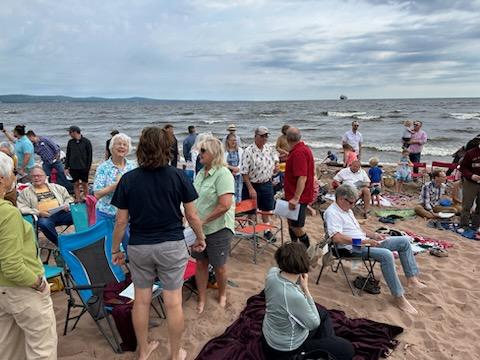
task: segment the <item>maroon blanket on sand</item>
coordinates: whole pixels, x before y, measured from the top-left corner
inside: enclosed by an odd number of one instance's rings
[[[265,312],[265,298],[263,292],[248,298],[246,307],[235,322],[230,325],[222,335],[209,341],[203,348],[196,360],[219,360],[223,359],[236,360],[264,360],[261,344],[261,333],[262,323]],[[348,319],[343,312],[338,310],[328,310],[337,336],[343,337],[351,341],[355,349],[355,355],[354,360],[376,360],[390,353],[396,346],[398,342],[395,337],[404,331],[402,327],[380,323],[366,319]],[[318,309],[323,307],[317,304]]]

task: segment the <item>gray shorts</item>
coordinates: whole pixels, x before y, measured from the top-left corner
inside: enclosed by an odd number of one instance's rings
[[[206,247],[204,251],[200,253],[198,252],[192,252],[192,257],[198,260],[208,259],[209,264],[215,267],[222,266],[226,264],[228,256],[230,252],[230,247],[231,241],[234,235],[230,229],[226,228],[211,234],[206,235]]]
[[[184,240],[178,241],[168,241],[156,244],[148,245],[132,245],[128,246],[129,265],[134,285],[139,288],[151,288],[157,276],[165,290],[176,290],[183,286],[183,278],[189,254],[186,244]]]

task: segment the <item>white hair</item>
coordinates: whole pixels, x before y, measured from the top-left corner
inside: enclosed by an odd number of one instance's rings
[[[2,142],[0,142],[0,148],[3,148],[8,149],[8,150],[10,154],[14,154],[14,147],[10,142],[4,141]]]
[[[0,151],[0,176],[5,177],[10,176],[13,172],[14,168],[14,164],[13,159],[4,153]]]
[[[109,149],[111,153],[115,142],[120,141],[124,141],[127,143],[128,147],[127,155],[129,155],[131,153],[132,145],[131,138],[127,135],[124,133],[119,133],[115,135],[114,135],[111,140],[109,144]]]

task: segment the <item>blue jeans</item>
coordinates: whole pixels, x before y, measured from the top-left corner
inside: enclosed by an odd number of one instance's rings
[[[380,262],[383,276],[393,296],[398,297],[402,296],[405,293],[396,272],[395,261],[392,251],[397,251],[399,255],[402,267],[407,278],[417,276],[419,272],[410,243],[410,238],[406,236],[392,236],[383,241],[378,247],[370,247],[370,258]],[[362,255],[365,259],[368,253],[368,249],[364,246],[362,249]]]
[[[235,177],[234,175],[235,185],[235,202],[238,203],[241,201],[242,201],[242,196],[243,180],[241,175],[236,175]]]
[[[115,216],[97,210],[96,213],[96,221],[105,220],[103,221],[110,222],[112,226],[112,228],[113,228],[115,224]],[[122,245],[123,249],[127,255],[127,248],[130,236],[129,231],[129,225],[127,225],[124,236],[122,240]]]
[[[50,241],[56,245],[58,245],[58,235],[56,230],[56,226],[65,225],[72,225],[73,223],[72,217],[70,212],[62,210],[48,217],[39,217],[38,221],[38,225],[40,229],[49,241]]]
[[[56,169],[57,173],[57,184],[61,185],[67,189],[67,191],[72,192],[73,190],[73,186],[70,181],[68,181],[65,175],[64,170],[65,172],[62,162],[58,160],[51,164],[49,164],[45,162],[44,161],[42,166],[47,176],[50,176],[51,174],[52,169]]]

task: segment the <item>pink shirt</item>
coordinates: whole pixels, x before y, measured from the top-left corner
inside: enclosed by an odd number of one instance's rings
[[[423,148],[423,146],[427,141],[427,134],[422,130],[417,131],[419,132],[414,132],[411,136],[411,141],[419,141],[422,143],[420,144],[413,144],[409,145],[408,149],[410,153],[421,153]]]

